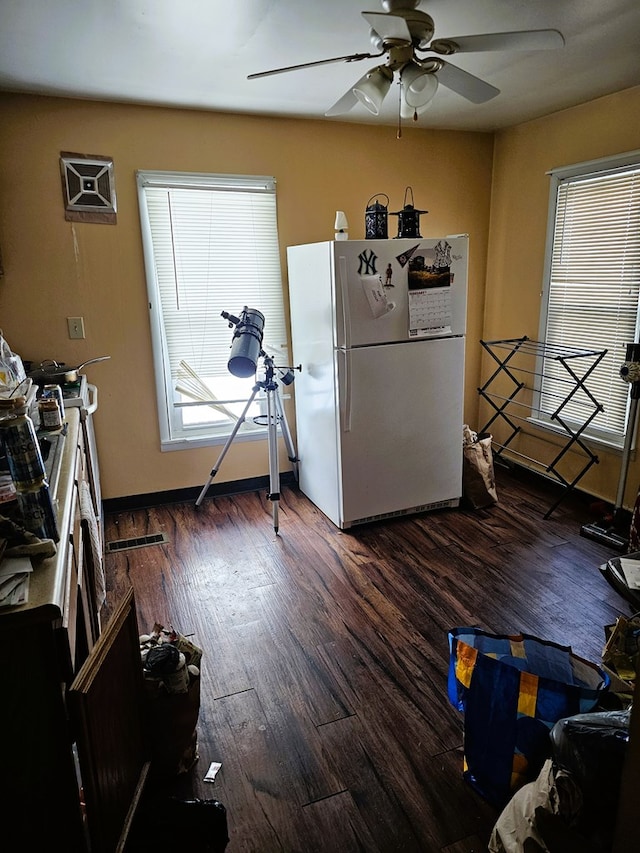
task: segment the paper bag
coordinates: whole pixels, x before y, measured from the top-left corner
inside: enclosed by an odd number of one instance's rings
[[[473,509],[477,509],[490,506],[498,502],[494,471],[492,448],[492,436],[487,434],[476,435],[465,426],[463,437],[463,472],[462,491],[463,503]]]

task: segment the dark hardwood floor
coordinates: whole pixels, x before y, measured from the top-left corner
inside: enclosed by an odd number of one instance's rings
[[[594,520],[583,497],[570,494],[546,521],[542,517],[557,495],[557,486],[498,468],[498,505],[482,510],[450,510],[377,523],[340,532],[294,487],[284,487],[280,507],[280,533],[274,537],[270,505],[262,491],[206,499],[199,509],[188,503],[106,515],[106,541],[164,532],[169,542],[107,555],[108,598],[103,618],[107,618],[129,584],[135,589],[140,633],[147,633],[157,621],[190,636],[203,650],[198,738],[200,759],[192,771],[175,780],[175,794],[220,800],[227,808],[230,852],[379,853],[467,853],[484,851],[498,813],[462,780],[462,717],[447,700],[448,628],[473,624],[496,632],[527,632],[571,647],[581,657],[600,663],[605,626],[632,609],[602,578],[597,567],[616,552],[579,534],[581,524]],[[223,764],[214,784],[201,781],[212,760]]]

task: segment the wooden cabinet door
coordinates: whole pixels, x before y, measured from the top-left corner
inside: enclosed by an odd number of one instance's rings
[[[129,590],[98,640],[70,688],[69,703],[76,734],[80,772],[85,804],[87,828],[93,853],[114,853],[123,843],[149,768],[142,713],[142,669],[133,589]]]

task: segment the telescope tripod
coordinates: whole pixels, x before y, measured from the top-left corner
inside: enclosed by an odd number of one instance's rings
[[[271,357],[261,353],[264,357],[265,379],[256,382],[241,415],[235,425],[210,473],[209,479],[203,487],[196,501],[196,507],[200,506],[208,489],[216,475],[228,450],[240,428],[245,421],[247,414],[257,395],[262,389],[265,393],[267,406],[266,415],[255,417],[254,422],[259,423],[261,418],[265,418],[268,429],[269,490],[267,497],[272,505],[272,513],[274,532],[278,535],[279,523],[280,479],[279,470],[278,435],[278,423],[281,430],[288,456],[293,466],[294,475],[297,480],[297,464],[298,460],[279,392],[279,387],[275,379],[275,365]]]

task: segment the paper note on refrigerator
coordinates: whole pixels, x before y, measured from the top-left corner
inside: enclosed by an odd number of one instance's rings
[[[380,276],[370,275],[360,277],[363,289],[373,316],[376,319],[388,313],[394,309],[394,303],[388,300]]]

